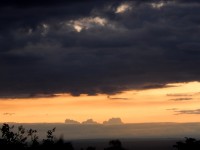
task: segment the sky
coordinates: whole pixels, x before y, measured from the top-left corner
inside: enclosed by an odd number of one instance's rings
[[[199,106],[200,79],[199,75],[200,53],[200,2],[196,0],[115,0],[104,1],[100,0],[45,0],[41,1],[37,0],[2,0],[0,7],[0,66],[1,70],[0,77],[0,122],[63,122],[67,118],[81,122],[91,118],[100,123],[114,117],[120,117],[124,123],[139,122],[199,122],[200,110]]]

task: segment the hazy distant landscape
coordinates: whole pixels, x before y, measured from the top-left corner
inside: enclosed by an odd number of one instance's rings
[[[175,150],[175,148],[173,148],[173,146],[176,142],[180,140],[181,139],[120,139],[121,143],[122,141],[122,146],[128,150]],[[96,150],[102,150],[106,147],[108,147],[108,143],[110,139],[100,139],[96,140],[92,139],[94,140],[76,140],[72,141],[72,145],[73,144],[75,149],[78,150],[79,150],[82,148],[86,148],[89,146],[97,147],[96,148]]]
[[[192,137],[196,137],[196,138],[200,137],[200,123],[142,123],[132,124],[110,125],[104,125],[100,124],[92,125],[86,125],[80,124],[71,125],[62,123],[58,124],[48,124],[46,123],[42,124],[23,124],[25,128],[30,128],[37,129],[40,134],[42,138],[48,129],[52,129],[50,128],[56,127],[56,133],[55,131],[56,136],[58,136],[63,135],[64,139],[70,140],[77,139],[87,139],[118,138],[140,138],[144,139],[149,138],[177,138]]]
[[[122,143],[123,147],[130,150],[134,148],[136,150],[150,149],[159,150],[170,150],[174,149],[173,145],[178,141],[184,140],[184,137],[194,137],[198,139],[200,136],[200,123],[146,123],[124,124],[113,125],[93,124],[75,124],[53,123],[27,124],[10,123],[10,125],[14,125],[16,127],[22,125],[27,129],[36,129],[38,132],[39,140],[45,138],[47,130],[56,127],[56,130],[54,135],[58,138],[62,137],[66,141],[71,142],[75,149],[88,148],[86,147],[91,146],[96,147],[97,150],[101,150],[108,146],[108,141],[115,139],[119,139]]]
[[[92,139],[111,139],[120,138],[124,139],[130,138],[141,139],[156,138],[169,139],[180,138],[189,137],[193,137],[197,138],[200,137],[200,123],[143,123],[129,124],[113,125],[91,124],[90,125],[78,124],[71,125],[62,123],[41,123],[39,124],[36,123],[32,124],[22,124],[24,127],[28,129],[30,128],[38,130],[38,134],[42,139],[45,135],[47,130],[56,127],[56,130],[55,135],[58,137],[62,136],[66,140]],[[22,125],[20,124],[14,123],[10,123],[10,125],[14,125],[17,126]]]

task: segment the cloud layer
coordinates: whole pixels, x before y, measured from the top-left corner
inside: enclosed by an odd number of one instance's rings
[[[1,69],[0,80],[0,97],[29,97],[32,95],[52,95],[56,93],[70,93],[73,95],[85,94],[94,95],[99,93],[112,94],[131,89],[142,89],[151,88],[159,86],[162,87],[169,83],[176,82],[199,81],[200,47],[200,21],[199,17],[200,13],[200,4],[198,0],[186,1],[182,0],[172,1],[141,1],[137,0],[133,1],[89,1],[67,1],[61,0],[55,1],[51,0],[42,2],[37,0],[24,1],[18,2],[12,0],[8,1],[2,1],[0,7],[1,11],[0,16],[1,21],[0,28],[0,65]]]

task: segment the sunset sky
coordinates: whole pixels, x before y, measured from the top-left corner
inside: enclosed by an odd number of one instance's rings
[[[18,0],[3,0],[0,4],[0,69],[0,122],[26,122],[30,123],[47,122],[64,122],[66,118],[81,122],[91,118],[100,123],[114,117],[121,118],[124,123],[153,122],[200,122],[200,26],[200,4],[199,0],[93,0]]]
[[[132,90],[130,91],[125,91],[120,94],[112,95],[101,94],[94,96],[81,95],[77,97],[74,97],[68,94],[59,94],[55,97],[43,98],[5,99],[0,100],[0,122],[26,122],[30,123],[35,122],[54,122],[63,123],[67,119],[75,120],[81,122],[82,122],[88,119],[92,119],[100,123],[113,117],[117,117],[121,118],[124,123],[158,122],[199,122],[200,120],[199,116],[200,112],[199,108],[200,102],[199,103],[200,95],[199,89],[200,83],[198,82],[190,82],[192,83],[171,84],[168,88],[156,89],[152,89],[141,91]]]

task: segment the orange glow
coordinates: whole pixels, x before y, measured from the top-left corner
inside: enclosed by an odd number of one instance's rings
[[[135,91],[137,90],[127,91],[120,94],[110,96],[101,94],[102,95],[92,96],[82,95],[78,97],[74,97],[68,94],[59,94],[55,97],[27,99],[0,99],[0,122],[25,122],[29,123],[34,122],[63,122],[66,118],[76,120],[81,122],[87,119],[91,118],[95,120],[100,123],[113,117],[120,117],[122,121],[127,123],[146,122],[199,122],[200,118],[198,114],[182,114],[176,115],[178,110],[192,110],[199,109],[200,104],[199,99],[200,95],[199,91],[200,87],[200,82],[189,82],[191,83],[171,84],[170,83],[171,87],[166,88]]]

